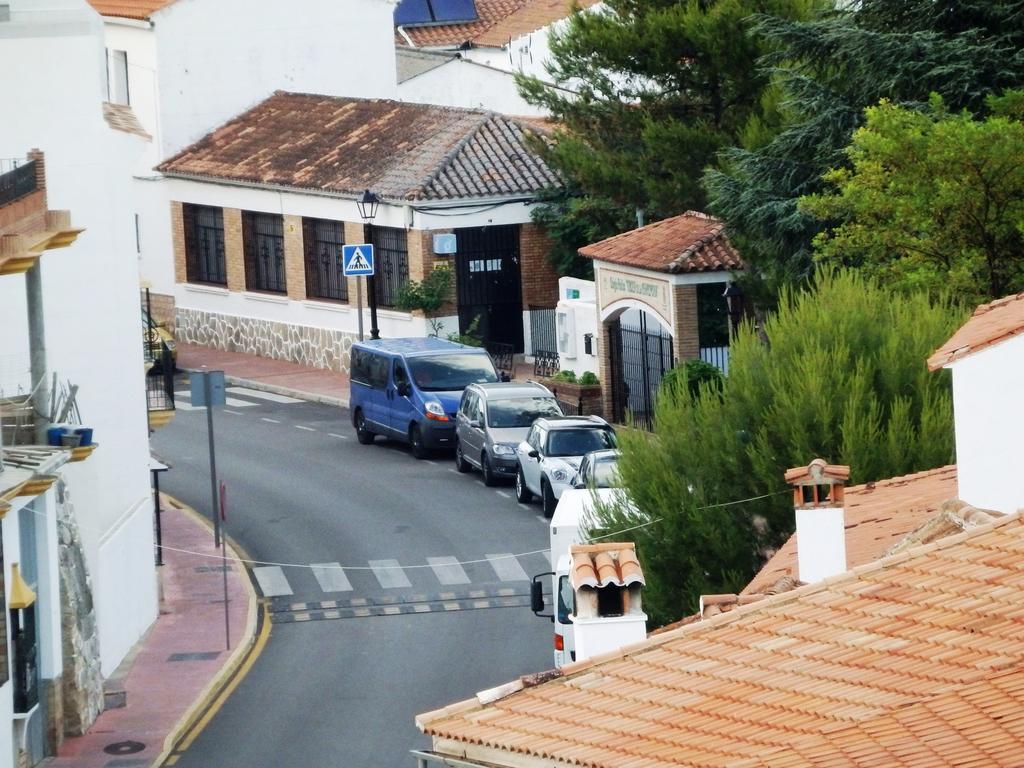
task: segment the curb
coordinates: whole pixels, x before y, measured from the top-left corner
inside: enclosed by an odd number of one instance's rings
[[[262,381],[244,378],[225,374],[225,381],[229,384],[243,386],[256,390],[293,397],[311,402],[345,408],[349,405],[348,399],[330,396],[267,383]],[[203,369],[180,367],[177,370],[188,373],[202,373]]]
[[[221,694],[250,657],[262,632],[269,629],[269,617],[261,615],[259,598],[248,575],[249,571],[245,568],[243,581],[248,594],[248,609],[243,641],[238,643],[227,661],[205,687],[164,739],[163,748],[150,764],[151,768],[163,766],[179,744],[201,720],[209,707]],[[212,531],[213,527],[208,520],[194,509],[169,494],[162,493],[165,498],[200,524]],[[228,548],[232,555],[240,561],[249,559],[243,549],[227,537]],[[265,607],[261,613],[266,613]]]

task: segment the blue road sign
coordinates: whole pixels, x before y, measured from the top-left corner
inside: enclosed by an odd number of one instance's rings
[[[194,373],[190,374],[191,404],[197,407],[224,406],[226,402],[224,371],[211,371],[207,372]],[[207,402],[205,381],[208,376],[210,384],[210,402]]]
[[[343,271],[345,276],[374,275],[374,250],[372,244],[343,245],[342,251]]]

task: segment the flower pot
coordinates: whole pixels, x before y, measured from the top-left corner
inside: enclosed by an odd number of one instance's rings
[[[88,446],[92,445],[93,432],[93,428],[85,427],[74,429],[74,434],[80,436],[80,441],[79,445],[84,446]]]
[[[79,447],[82,437],[81,435],[72,433],[70,434],[66,433],[61,435],[60,439],[62,447],[71,448]]]

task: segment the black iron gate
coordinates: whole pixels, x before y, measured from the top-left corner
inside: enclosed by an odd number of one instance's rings
[[[649,430],[653,429],[655,400],[663,375],[673,367],[672,337],[659,328],[655,330],[648,329],[646,314],[640,313],[640,327],[623,326],[616,320],[609,328],[610,343],[609,347],[612,391],[613,420],[623,424],[630,417],[635,424]]]
[[[477,325],[476,333],[486,343],[510,344],[516,352],[523,352],[523,323],[518,225],[458,229],[456,233],[458,254],[456,259],[460,332],[466,333],[475,321]]]

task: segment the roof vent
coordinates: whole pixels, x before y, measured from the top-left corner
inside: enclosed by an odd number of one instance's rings
[[[573,546],[570,550],[571,559],[570,578],[574,592],[574,612],[572,618],[577,661],[643,640],[646,636],[646,614],[642,611],[641,593],[645,580],[632,543],[607,543]]]
[[[785,481],[794,487],[794,500],[799,580],[805,583],[812,583],[847,570],[845,543],[844,487],[850,473],[849,466],[827,464],[823,459],[817,458],[805,467],[790,469],[785,474]]]

